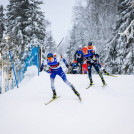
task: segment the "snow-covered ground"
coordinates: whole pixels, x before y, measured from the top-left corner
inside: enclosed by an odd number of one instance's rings
[[[52,92],[50,87],[50,83],[49,74],[44,72],[40,73],[40,76],[34,75],[33,69],[29,69],[32,70],[26,74],[26,77],[20,85],[18,89],[16,88],[0,95],[0,134],[134,134],[134,75],[129,76],[127,75],[121,75],[117,77],[113,77],[105,76],[104,77],[108,85],[107,87],[103,87],[100,79],[98,75],[93,75],[93,78],[95,85],[89,89],[85,89],[89,84],[89,80],[87,75],[67,75],[68,80],[74,85],[81,95],[82,101],[83,102],[79,102],[78,98],[74,94],[72,90],[65,84],[59,76],[56,77],[55,83],[57,94],[61,97],[48,105],[44,105],[44,103],[50,100],[52,96]]]

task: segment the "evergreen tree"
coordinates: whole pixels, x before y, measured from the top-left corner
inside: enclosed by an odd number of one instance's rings
[[[4,26],[5,22],[4,13],[4,9],[2,5],[0,5],[0,43],[1,43],[5,29],[5,24]]]
[[[129,40],[127,40],[127,35],[123,36],[120,34],[118,33],[123,33],[128,27],[134,19],[134,9],[131,4],[132,0],[119,0],[118,6],[119,14],[119,19],[113,27],[114,31],[115,31],[114,36],[109,42],[106,46],[105,53],[106,51],[104,58],[105,56],[105,61],[109,68],[109,70],[111,73],[128,74],[133,73],[134,71],[134,43],[133,45],[134,40],[133,38],[129,38]],[[129,30],[131,30],[130,28]],[[133,32],[132,34],[134,34]]]
[[[43,45],[42,50],[42,58],[45,59],[46,59],[46,55],[49,53],[54,53],[56,49],[56,44],[53,38],[51,31],[49,33],[47,30],[46,34],[44,47]]]
[[[79,45],[78,41],[79,42],[81,41],[77,38],[77,34],[76,34],[78,30],[77,31],[77,26],[74,24],[71,31],[70,36],[70,40],[68,42],[67,49],[66,53],[68,58],[69,63],[73,61],[74,57],[74,55]]]
[[[7,7],[7,23],[8,21],[7,28],[7,34],[11,37],[13,44],[17,45],[20,49],[18,50],[24,51],[24,50],[28,44],[29,43],[37,43],[42,44],[44,43],[45,33],[45,19],[43,14],[40,10],[40,9],[39,5],[43,3],[42,2],[37,0],[9,0],[10,4]],[[14,49],[16,47],[13,45]]]
[[[55,48],[56,45],[51,33],[51,31],[47,36],[46,40],[47,52],[52,53],[55,51],[56,47]]]
[[[83,44],[88,45],[86,44],[90,41],[92,41],[95,46],[99,49],[103,50],[104,42],[108,40],[111,36],[113,32],[111,29],[112,24],[117,20],[117,6],[115,6],[117,3],[117,1],[97,0],[79,0],[79,1],[74,7],[74,13],[73,17],[74,23],[76,27],[75,37],[77,38],[77,46],[81,44],[81,45]],[[72,29],[73,31],[73,28]]]

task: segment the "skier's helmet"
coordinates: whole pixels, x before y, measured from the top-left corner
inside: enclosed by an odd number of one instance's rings
[[[92,44],[92,42],[88,42],[88,46],[91,46]]]
[[[53,54],[51,53],[50,52],[47,56],[48,60],[50,58],[53,58]]]
[[[85,54],[87,54],[88,50],[86,46],[84,48],[83,46],[82,52]]]
[[[82,45],[80,45],[79,48],[79,50],[82,50]]]

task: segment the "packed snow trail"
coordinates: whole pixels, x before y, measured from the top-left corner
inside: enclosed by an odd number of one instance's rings
[[[117,78],[108,76],[104,76],[105,79],[108,85],[103,88],[102,85],[101,80],[98,75],[93,75],[94,86],[88,89],[85,88],[89,85],[89,80],[87,75],[67,75],[68,80],[73,84],[81,95],[82,101],[81,103],[77,97],[69,87],[64,83],[60,77],[56,76],[55,84],[57,95],[61,97],[48,105],[44,105],[52,98],[52,92],[50,86],[50,82],[49,73],[41,72],[39,77],[33,75],[32,69],[20,85],[18,89],[16,88],[0,95],[0,134],[133,134],[134,132],[134,76],[122,75],[118,76]]]

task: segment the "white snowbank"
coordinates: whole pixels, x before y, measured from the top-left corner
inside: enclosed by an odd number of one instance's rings
[[[48,105],[44,105],[44,103],[50,100],[52,96],[52,92],[50,86],[50,77],[48,73],[42,72],[39,77],[35,74],[28,72],[27,75],[28,77],[32,77],[32,79],[28,79],[20,85],[18,89],[15,89],[0,95],[0,133],[3,134],[133,134],[134,132],[134,87],[134,76],[122,75],[116,78],[114,77],[104,76],[108,85],[107,87],[103,88],[101,87],[102,83],[98,75],[93,75],[94,87],[87,90],[86,87],[88,86],[89,82],[87,75],[67,75],[68,80],[73,84],[81,95],[83,101],[80,103],[78,99],[74,94],[70,88],[65,84],[59,76],[56,77],[55,83],[57,94],[61,96],[60,98]],[[32,69],[29,70],[32,72]]]

